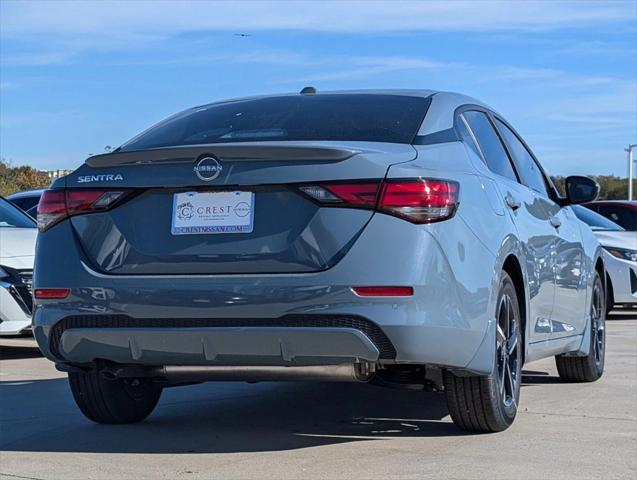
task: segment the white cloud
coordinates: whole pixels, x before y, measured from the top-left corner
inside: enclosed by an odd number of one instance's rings
[[[634,3],[622,1],[593,2],[589,1],[457,1],[450,2],[374,1],[313,2],[307,1],[246,1],[222,2],[185,0],[160,2],[109,0],[88,2],[48,1],[2,2],[2,30],[5,35],[46,34],[126,37],[131,34],[171,34],[207,30],[241,32],[288,29],[353,33],[372,33],[398,31],[506,31],[560,29],[612,22],[629,22],[635,18]]]
[[[59,51],[39,52],[30,52],[11,55],[3,55],[1,59],[2,65],[7,66],[41,66],[58,64],[68,62],[72,57],[74,52],[57,50]]]
[[[634,59],[637,49],[629,46],[603,41],[581,41],[577,42],[570,42],[554,50],[553,53],[558,55],[581,56],[628,57],[626,58]]]
[[[522,31],[544,31],[583,27],[633,28],[636,16],[634,1],[506,1],[498,0],[466,1],[252,1],[168,0],[159,2],[118,0],[86,1],[64,0],[27,0],[18,2],[0,1],[0,39],[19,42],[20,52],[2,56],[2,66],[39,66],[71,63],[103,52],[121,52],[126,54],[120,64],[151,65],[156,61],[147,57],[137,60],[129,58],[130,52],[143,52],[146,47],[159,51],[180,44],[188,54],[168,60],[162,59],[161,64],[209,61],[283,63],[287,58],[274,59],[275,52],[265,52],[241,53],[241,49],[249,44],[250,38],[237,42],[237,51],[217,55],[195,56],[197,41],[191,34],[218,32],[234,33],[249,32],[259,40],[267,38],[267,30],[295,30],[366,35],[431,31],[480,32],[509,36]],[[319,79],[332,80],[359,76],[360,69],[353,65],[339,73],[327,73]],[[609,47],[596,42],[585,46],[569,44],[562,48],[563,54],[590,49],[599,51]],[[511,79],[528,78],[527,72],[518,68],[503,73]],[[534,74],[543,77],[551,74],[550,70],[535,70]],[[541,34],[536,36],[531,41],[543,41]],[[378,72],[391,71],[378,66]]]
[[[320,73],[305,74],[303,78],[295,78],[294,82],[299,80],[306,81],[321,82],[350,79],[363,77],[368,78],[387,73],[411,70],[451,69],[460,64],[446,63],[419,57],[391,56],[333,56],[324,59],[321,63],[327,65],[333,65],[328,69],[323,69]]]

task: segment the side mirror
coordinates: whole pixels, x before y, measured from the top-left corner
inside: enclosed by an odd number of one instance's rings
[[[593,201],[598,197],[600,190],[599,184],[591,178],[580,176],[570,176],[565,179],[565,187],[567,199],[569,204],[578,204]]]

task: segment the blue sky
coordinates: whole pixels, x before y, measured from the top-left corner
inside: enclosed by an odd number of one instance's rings
[[[28,164],[40,169],[75,168],[91,153],[101,152],[106,145],[116,146],[162,118],[187,107],[229,97],[299,90],[307,84],[322,90],[360,88],[425,88],[458,91],[481,99],[503,114],[522,134],[551,174],[626,174],[625,145],[637,142],[637,1],[603,2],[577,1],[317,2],[108,1],[72,2],[0,0],[0,155],[16,165]],[[234,33],[251,34],[241,38]]]

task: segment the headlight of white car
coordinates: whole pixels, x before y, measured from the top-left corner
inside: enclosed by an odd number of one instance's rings
[[[604,247],[610,254],[617,258],[637,262],[637,250],[624,249],[611,247]]]

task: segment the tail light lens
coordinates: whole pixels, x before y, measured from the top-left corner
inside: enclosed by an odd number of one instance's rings
[[[66,288],[44,288],[40,289],[34,289],[34,297],[37,299],[63,299],[67,297],[70,293],[70,289]]]
[[[457,182],[447,180],[415,178],[417,179],[391,179],[383,181],[347,183],[331,183],[308,185],[298,187],[301,191],[322,205],[329,206],[369,208],[401,218],[417,224],[432,223],[452,218],[458,208],[458,198],[459,186]]]
[[[301,186],[300,190],[320,203],[345,205],[350,206],[373,208],[376,204],[377,196],[379,189],[379,181],[365,183],[346,183],[326,184],[306,186]]]
[[[413,287],[397,286],[361,286],[359,287],[352,287],[353,292],[360,297],[384,297],[388,296],[393,297],[400,297],[413,296]]]
[[[70,216],[82,213],[87,213],[106,210],[110,207],[126,193],[122,191],[88,190],[46,190],[40,199],[37,210],[37,221],[39,230],[44,231],[60,221]]]
[[[61,190],[46,190],[43,193],[39,201],[37,209],[37,221],[39,231],[43,231],[67,216],[65,192]]]
[[[388,180],[383,184],[377,210],[403,218],[417,224],[430,223],[448,219],[454,215],[458,205],[458,183],[446,180],[424,179],[416,179],[412,180]]]

